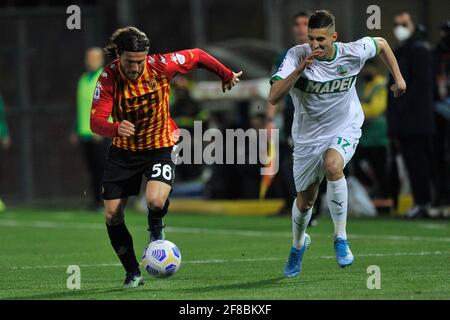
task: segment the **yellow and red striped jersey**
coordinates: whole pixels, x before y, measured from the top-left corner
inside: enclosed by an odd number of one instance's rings
[[[173,146],[177,141],[177,127],[170,115],[169,109],[170,81],[177,73],[187,73],[199,67],[205,68],[217,74],[224,81],[228,82],[234,77],[232,72],[215,59],[200,49],[191,49],[172,53],[147,55],[144,71],[138,79],[130,80],[121,71],[119,60],[114,61],[107,65],[99,77],[93,99],[91,114],[91,128],[93,132],[105,136],[113,137],[113,145],[122,149],[134,151],[140,151]],[[124,120],[129,121],[135,125],[135,134],[130,137],[118,136],[117,131],[119,123]],[[107,122],[111,115],[113,122]]]

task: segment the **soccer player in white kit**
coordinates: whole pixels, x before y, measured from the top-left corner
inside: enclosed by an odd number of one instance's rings
[[[293,157],[294,161],[293,169],[297,195],[292,208],[293,245],[283,273],[289,278],[300,274],[303,255],[311,240],[305,232],[311,217],[312,209],[317,196],[319,184],[325,176],[327,180],[327,201],[334,225],[334,246],[338,265],[344,267],[352,264],[354,258],[349,246],[346,233],[347,207],[347,185],[343,170],[353,155],[359,140],[364,117],[355,87],[356,77],[367,60],[379,54],[393,76],[395,83],[391,88],[395,97],[401,96],[406,90],[406,84],[402,76],[396,59],[388,43],[382,38],[365,37],[354,42],[346,43],[336,42],[335,18],[329,11],[317,11],[310,17],[308,25],[308,44],[298,45],[290,49],[280,67],[271,80],[271,88],[268,101],[275,106],[287,93],[291,95],[295,108],[292,132],[294,143]]]

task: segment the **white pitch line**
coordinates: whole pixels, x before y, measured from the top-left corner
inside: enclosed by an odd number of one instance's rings
[[[34,221],[7,220],[0,219],[0,226],[9,227],[25,227],[48,228],[58,228],[81,229],[105,229],[105,225],[97,223],[78,223],[46,221],[42,221],[38,220]]]
[[[449,229],[447,224],[435,224],[427,223],[423,225],[423,228],[434,230],[445,230]]]
[[[446,242],[450,242],[450,238],[448,237],[432,237],[416,236],[412,236],[390,235],[386,235],[382,234],[376,235],[372,235],[364,234],[366,235],[354,234],[350,234],[347,236],[351,239],[362,239],[371,240],[369,239],[377,240],[381,240],[404,241],[425,241]]]
[[[265,258],[257,258],[225,259],[215,259],[199,260],[183,261],[182,264],[208,264],[231,263],[255,262],[276,261],[282,261],[286,258],[267,257]],[[442,255],[450,255],[450,251],[438,251],[428,252],[423,251],[419,252],[408,252],[386,253],[379,253],[359,254],[355,257],[377,257],[400,256],[419,256]],[[33,266],[11,267],[0,267],[0,269],[19,270],[44,269],[66,269],[70,264],[65,265],[49,265]],[[111,267],[120,266],[120,263],[103,263],[101,264],[82,264],[78,266],[81,268],[88,268],[95,267],[93,268],[104,267]],[[307,258],[309,259],[335,259],[335,255],[331,256],[313,256]]]
[[[292,234],[289,232],[255,231],[253,230],[237,230],[225,229],[205,228],[183,227],[167,227],[166,231],[168,232],[194,234],[230,235],[256,237],[287,237]],[[0,219],[0,227],[33,227],[37,228],[76,229],[105,230],[105,225],[100,223],[75,223],[65,222],[43,221],[39,220],[33,221],[27,221]],[[450,242],[450,237],[437,237],[415,236],[389,235],[379,234],[381,235],[359,234],[352,234],[348,235],[350,239],[384,240],[399,241],[421,241],[444,242]],[[314,234],[314,237],[330,237],[330,236],[322,234]],[[133,229],[138,227],[133,226]]]

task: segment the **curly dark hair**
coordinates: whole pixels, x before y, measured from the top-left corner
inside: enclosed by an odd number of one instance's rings
[[[104,49],[106,55],[115,58],[117,54],[120,55],[125,51],[134,52],[149,51],[150,42],[146,34],[135,27],[131,26],[126,27],[117,29],[110,38],[108,43]]]

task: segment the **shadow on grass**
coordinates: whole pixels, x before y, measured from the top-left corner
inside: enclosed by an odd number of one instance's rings
[[[202,286],[191,288],[167,289],[159,289],[158,292],[168,292],[191,293],[199,293],[223,291],[245,289],[260,289],[263,287],[270,285],[275,284],[286,278],[281,276],[277,277],[261,280],[249,282],[242,282],[231,284],[218,285],[206,286]],[[151,291],[145,289],[141,291],[143,291],[144,292]]]
[[[92,295],[115,293],[119,293],[123,295],[123,299],[127,299],[127,294],[143,293],[144,294],[148,292],[156,293],[159,292],[197,293],[225,291],[243,289],[256,289],[277,283],[283,279],[286,279],[283,277],[272,278],[250,282],[244,282],[222,285],[204,286],[192,288],[184,288],[176,289],[172,288],[168,289],[142,287],[134,289],[111,288],[105,289],[92,289],[68,291],[42,294],[27,296],[21,296],[7,297],[0,300],[31,300],[38,299],[36,300],[63,299],[61,300],[70,299],[97,299],[92,297]],[[105,298],[98,298],[98,300],[105,300]],[[117,298],[118,296],[113,297]]]
[[[77,297],[80,299],[89,299],[90,294],[98,294],[107,293],[122,292],[127,293],[126,289],[120,288],[107,288],[109,289],[104,289],[68,290],[61,292],[50,293],[33,295],[29,296],[24,295],[24,296],[7,297],[0,299],[1,300],[32,300],[36,299],[40,300],[59,299],[77,299]]]

